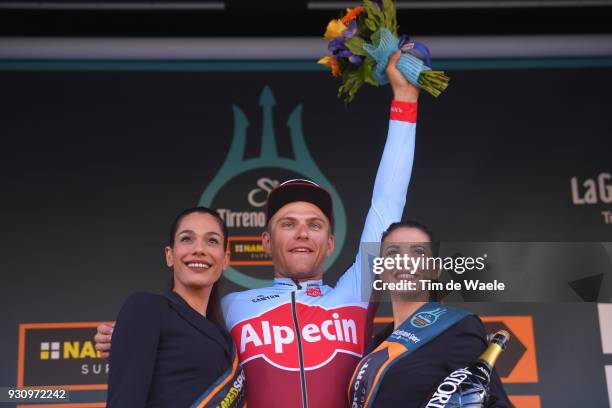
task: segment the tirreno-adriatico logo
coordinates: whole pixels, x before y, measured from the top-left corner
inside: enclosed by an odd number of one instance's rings
[[[346,230],[346,217],[345,210],[339,195],[331,183],[323,174],[314,161],[306,145],[302,129],[302,105],[296,106],[291,112],[286,122],[288,127],[294,158],[280,157],[277,150],[273,116],[273,108],[276,103],[271,89],[266,85],[260,95],[260,104],[262,111],[261,153],[259,157],[245,159],[246,133],[249,123],[247,117],[237,105],[233,105],[234,131],[231,146],[223,164],[214,178],[207,186],[200,199],[199,204],[217,210],[228,226],[230,234],[229,246],[231,253],[230,264],[224,275],[229,280],[246,288],[255,288],[269,285],[272,278],[271,260],[264,252],[260,237],[266,223],[265,212],[265,203],[268,193],[276,186],[285,180],[297,178],[311,179],[329,191],[334,201],[335,229],[335,252],[327,261],[326,268],[330,267],[341,251],[345,240]]]
[[[423,328],[433,324],[437,321],[440,316],[446,312],[446,309],[441,308],[437,308],[432,310],[420,312],[416,314],[416,315],[412,317],[410,322],[413,327],[419,328]]]

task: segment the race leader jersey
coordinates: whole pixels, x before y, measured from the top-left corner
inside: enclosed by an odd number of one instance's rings
[[[343,274],[334,288],[323,284],[321,280],[305,281],[298,284],[287,278],[275,278],[273,286],[228,294],[221,301],[226,322],[236,344],[240,361],[245,371],[247,386],[248,408],[291,407],[330,408],[347,406],[346,391],[354,369],[359,361],[369,340],[365,334],[371,322],[367,315],[368,300],[361,288],[362,283],[371,289],[371,282],[362,282],[361,257],[358,252],[354,264]],[[375,181],[371,205],[361,237],[361,242],[378,242],[384,230],[392,223],[400,220],[403,212],[414,154],[416,119],[416,104],[393,101],[388,136]]]

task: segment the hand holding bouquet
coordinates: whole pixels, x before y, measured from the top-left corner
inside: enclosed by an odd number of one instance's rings
[[[395,6],[392,0],[364,0],[363,5],[347,10],[346,14],[339,19],[330,20],[323,38],[329,41],[328,48],[331,54],[322,58],[318,63],[329,66],[333,76],[342,76],[343,82],[338,91],[338,97],[348,102],[352,101],[360,87],[365,83],[376,86],[385,84],[389,82],[385,72],[390,57],[398,48],[402,50],[402,54],[396,66],[407,80],[436,97],[447,87],[449,79],[442,71],[432,71],[429,51],[424,44],[410,41],[407,35],[398,38]]]

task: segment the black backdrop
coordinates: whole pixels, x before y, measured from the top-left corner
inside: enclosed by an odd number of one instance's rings
[[[178,63],[162,71],[144,69],[72,70],[70,64],[58,71],[17,69],[0,72],[0,108],[2,201],[1,264],[0,385],[16,385],[19,323],[112,321],[123,299],[134,290],[162,291],[169,280],[162,251],[172,217],[182,209],[197,204],[205,188],[212,182],[228,151],[234,127],[233,104],[248,117],[246,158],[260,155],[263,118],[259,103],[262,91],[268,85],[274,97],[274,127],[279,155],[293,156],[286,119],[297,105],[302,104],[302,130],[313,160],[341,197],[346,211],[346,241],[325,279],[333,284],[342,270],[352,261],[386,133],[390,90],[365,88],[348,108],[335,98],[336,81],[308,64],[288,73],[274,63],[251,64],[249,69],[229,72],[222,62],[193,72]],[[612,88],[611,68],[593,66],[588,68],[453,70],[449,91],[437,100],[423,94],[420,101],[416,157],[405,215],[430,226],[442,240],[500,241],[612,241],[612,224],[605,223],[602,212],[612,210],[611,204],[574,205],[569,181],[576,176],[580,182],[612,171],[610,150],[612,146],[609,93]],[[510,395],[537,395],[543,407],[608,405],[604,366],[612,364],[611,356],[603,353],[597,305],[593,303],[469,305],[486,316],[532,316],[537,376],[506,383]],[[74,392],[73,400],[93,401],[103,399],[103,391]],[[612,271],[602,271],[602,288],[610,283]],[[226,281],[226,290],[240,289],[236,284]],[[611,302],[602,292],[597,301]]]

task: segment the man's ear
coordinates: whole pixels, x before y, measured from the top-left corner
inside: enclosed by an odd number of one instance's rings
[[[170,246],[166,246],[165,249],[165,255],[167,266],[171,268],[174,266],[174,260],[173,251],[171,247]]]
[[[271,256],[271,236],[269,232],[268,231],[264,231],[261,237],[264,250],[267,255]]]
[[[334,253],[333,252],[335,244],[335,236],[331,234],[330,234],[328,238],[327,247],[327,255],[330,256]]]

